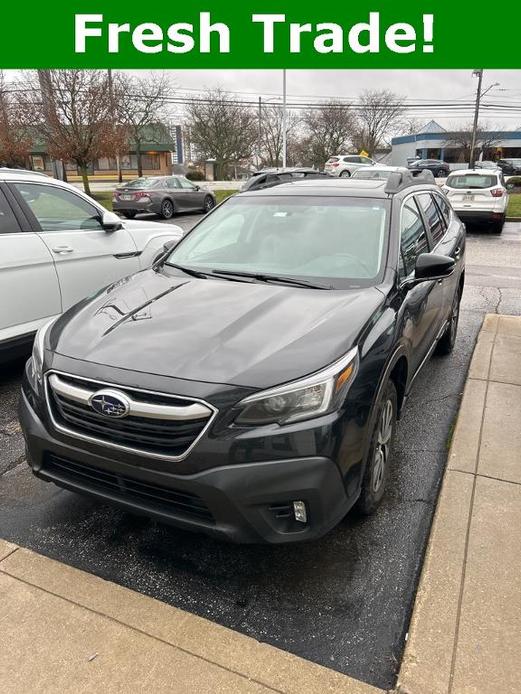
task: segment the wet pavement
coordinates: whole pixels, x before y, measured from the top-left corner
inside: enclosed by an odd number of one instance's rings
[[[200,615],[294,653],[383,688],[392,687],[400,660],[410,613],[452,429],[475,340],[485,312],[500,312],[521,315],[521,224],[510,223],[500,237],[479,233],[469,233],[467,249],[467,285],[464,293],[459,334],[455,351],[448,357],[434,357],[419,376],[398,430],[395,452],[395,466],[387,499],[374,517],[362,519],[349,515],[336,530],[317,542],[295,546],[235,546],[167,527],[56,488],[33,477],[23,461],[23,443],[15,412],[22,363],[8,365],[0,371],[0,536],[75,566]],[[187,229],[199,218],[196,214],[174,220]]]

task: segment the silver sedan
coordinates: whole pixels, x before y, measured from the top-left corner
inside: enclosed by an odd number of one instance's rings
[[[113,210],[123,216],[129,218],[133,218],[139,213],[155,213],[166,219],[170,219],[177,213],[193,211],[210,211],[216,204],[215,196],[209,189],[191,182],[183,176],[173,176],[141,177],[117,187],[113,194]]]

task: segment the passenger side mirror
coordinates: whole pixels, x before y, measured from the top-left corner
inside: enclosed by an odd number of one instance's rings
[[[114,213],[107,210],[105,210],[102,215],[101,220],[101,224],[104,230],[108,232],[116,231],[122,228],[123,226],[121,219]]]
[[[198,191],[200,190],[200,185],[196,185],[198,184],[194,185],[195,190]]]
[[[416,261],[414,279],[415,283],[432,280],[436,280],[445,278],[451,275],[454,270],[455,262],[453,258],[447,256],[428,253],[423,253],[418,256]]]
[[[163,248],[155,257],[152,264],[153,267],[164,259],[170,252],[173,248],[180,240],[170,240],[163,244]]]

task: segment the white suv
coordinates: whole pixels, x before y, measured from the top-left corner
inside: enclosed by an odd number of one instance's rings
[[[503,174],[499,169],[470,169],[455,171],[451,173],[443,185],[443,189],[450,201],[453,208],[463,222],[487,222],[495,233],[501,233],[505,221],[508,202],[508,195]]]
[[[343,154],[330,157],[326,163],[324,169],[325,172],[333,176],[340,177],[350,177],[354,171],[361,167],[371,166],[375,166],[378,164],[371,158],[359,155],[341,155]]]
[[[180,227],[155,222],[122,220],[73,186],[32,172],[4,170],[0,174],[0,360],[13,357],[31,341],[36,331],[41,325],[104,286],[151,265],[166,245],[171,246],[183,236]],[[146,302],[147,296],[136,297],[136,305]]]

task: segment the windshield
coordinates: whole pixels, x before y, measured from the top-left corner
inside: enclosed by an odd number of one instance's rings
[[[157,178],[141,177],[141,178],[136,179],[125,184],[124,188],[137,189],[149,189],[154,187],[161,181]]]
[[[452,188],[459,189],[467,189],[472,188],[479,189],[490,188],[497,184],[497,177],[493,175],[477,174],[468,174],[464,175],[452,175],[448,177],[445,185]]]
[[[381,274],[387,241],[387,217],[390,203],[386,200],[338,197],[274,196],[269,197],[239,196],[232,198],[206,218],[173,249],[165,262],[201,271],[216,271],[255,273],[305,279],[338,280],[328,283],[336,288],[373,285]]]

